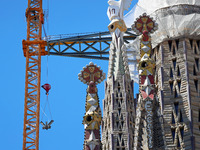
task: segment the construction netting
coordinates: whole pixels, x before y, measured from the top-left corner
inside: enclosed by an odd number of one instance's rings
[[[175,39],[183,37],[186,37],[194,39],[199,39],[200,37],[200,0],[146,0],[139,0],[139,1],[124,18],[126,24],[128,28],[132,28],[131,27],[136,19],[137,18],[144,13],[145,13],[154,19],[158,25],[158,30],[151,34],[152,40],[152,44],[153,48],[159,44],[161,42],[170,39]],[[137,38],[134,42],[129,45],[128,44],[129,51],[133,51],[133,53],[138,55],[135,58],[139,56],[139,38]],[[136,66],[135,61],[132,61],[135,63],[128,63],[130,64],[131,76],[138,76],[138,74],[135,74],[136,70],[134,70],[138,67],[134,67],[132,66]],[[137,82],[139,81],[137,80],[133,79]]]

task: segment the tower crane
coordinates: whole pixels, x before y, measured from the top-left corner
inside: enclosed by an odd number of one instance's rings
[[[39,149],[38,145],[39,141],[39,128],[40,100],[40,89],[41,67],[41,56],[43,55],[47,55],[47,52],[45,51],[45,47],[48,43],[46,41],[42,40],[42,24],[44,23],[42,5],[42,0],[28,0],[28,8],[26,9],[27,27],[27,39],[22,41],[23,47],[24,55],[26,58],[26,64],[25,87],[25,96],[24,113],[24,117],[23,140],[23,150],[37,150]]]
[[[28,8],[26,9],[27,31],[27,39],[22,41],[23,49],[24,56],[26,57],[26,63],[25,86],[25,91],[24,114],[23,137],[23,150],[39,150],[39,135],[40,113],[40,90],[41,68],[41,56],[48,55],[55,55],[73,57],[88,58],[97,59],[108,60],[108,57],[102,57],[109,54],[109,42],[111,41],[111,37],[108,36],[110,32],[102,32],[90,34],[81,35],[65,38],[66,37],[61,37],[57,39],[50,39],[48,38],[42,39],[42,24],[44,24],[44,16],[42,6],[42,0],[28,0]],[[132,40],[137,36],[127,30],[124,39],[126,43],[128,40]],[[85,45],[87,47],[81,50],[81,45]],[[106,48],[102,49],[102,44],[106,44]],[[76,45],[80,48],[77,49],[72,46]],[[94,46],[99,42],[99,46]],[[65,46],[62,51],[61,46]],[[54,47],[58,45],[58,49]],[[45,47],[48,49],[45,52]]]

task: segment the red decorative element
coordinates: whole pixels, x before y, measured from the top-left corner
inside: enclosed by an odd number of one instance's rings
[[[140,77],[141,85],[143,85],[145,81],[147,76],[145,75],[141,75]],[[154,76],[152,75],[148,75],[149,80],[151,84],[154,84]]]
[[[85,130],[85,138],[86,140],[89,139],[90,136],[92,131],[93,131],[94,134],[96,139],[100,139],[100,131],[99,130]]]
[[[100,139],[100,131],[98,130],[93,130],[93,131],[95,135],[95,137]]]
[[[144,100],[148,97],[152,99],[153,101],[155,93],[154,90],[151,90],[151,91],[148,96],[147,93],[145,91],[141,90],[141,92],[143,100]]]
[[[89,139],[90,133],[91,135],[91,130],[85,130],[85,139]]]
[[[90,150],[89,146],[87,144],[86,146],[86,150]]]
[[[135,28],[139,33],[143,34],[143,30],[144,32],[145,30],[149,32],[153,32],[155,30],[154,27],[156,26],[154,20],[153,22],[152,18],[150,18],[150,16],[145,15],[147,14],[142,14],[144,15],[140,16],[140,18],[137,18],[135,24]]]
[[[100,150],[100,146],[98,145],[97,144],[94,150]]]
[[[90,142],[89,139],[92,131],[93,131],[94,135],[96,139],[100,140],[100,131],[99,130],[85,130],[85,141]],[[100,150],[100,145],[96,145],[94,149],[95,150]],[[91,150],[89,146],[90,145],[85,145],[85,150]]]
[[[102,72],[98,67],[94,65],[91,65],[89,66],[82,71],[82,76],[84,80],[88,83],[90,83],[90,81],[94,81],[94,83],[98,81],[102,76]]]
[[[154,93],[155,94],[154,90],[152,90],[149,95],[148,97],[152,99],[153,101],[154,97]]]
[[[92,80],[89,84],[89,93],[96,93],[97,92],[96,85]]]
[[[151,84],[154,84],[154,76],[152,75],[148,75],[148,77],[150,81]]]
[[[141,84],[144,84],[144,82],[146,79],[146,75],[142,75],[140,76]]]
[[[41,86],[46,92],[46,94],[47,96],[50,89],[51,89],[51,85],[47,83]]]
[[[144,30],[142,34],[143,34],[143,41],[148,41],[149,40],[148,31]]]
[[[140,33],[142,33],[143,27],[142,25],[139,29],[136,23],[135,29],[136,28]],[[142,22],[141,18],[137,20],[137,23],[143,24],[143,20]]]
[[[142,97],[144,101],[148,96],[145,91],[141,91]]]

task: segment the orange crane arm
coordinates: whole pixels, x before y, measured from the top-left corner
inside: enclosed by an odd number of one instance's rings
[[[45,50],[46,42],[41,39],[42,35],[42,24],[44,23],[42,5],[42,0],[28,0],[28,7],[26,11],[27,25],[27,39],[22,41],[24,55],[26,58],[26,64],[25,87],[25,94],[24,113],[24,117],[23,140],[23,150],[38,150],[39,148],[39,125],[40,103],[40,93],[41,59],[41,55],[45,55],[48,53]]]

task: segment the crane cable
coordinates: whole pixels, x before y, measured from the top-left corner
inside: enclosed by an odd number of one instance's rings
[[[47,0],[47,8],[45,12],[45,16],[46,20],[45,23],[46,21],[47,32],[46,32],[44,24],[42,24],[44,33],[47,40],[48,42],[48,37],[47,37],[49,30],[49,0]]]
[[[42,121],[43,119],[44,114],[48,120],[49,121],[50,120],[54,120],[53,119],[51,111],[49,102],[48,98],[48,94],[46,97],[46,101],[45,104],[44,109],[41,108],[43,113],[41,119]],[[50,115],[50,119],[49,118],[47,114],[45,112],[46,107],[48,104],[48,107]]]
[[[52,115],[49,102],[48,98],[48,94],[47,93],[45,105],[43,110],[41,107],[41,109],[43,113],[41,119],[42,121],[43,119],[44,114],[47,118],[49,122],[49,118],[45,112],[46,106],[47,104],[48,106],[48,107],[51,119],[51,121],[53,117],[52,116]],[[46,16],[47,14],[46,18],[47,28],[47,32],[46,32],[44,24],[43,25],[43,30],[46,38],[47,36],[49,22],[48,24],[49,7],[49,0],[47,0],[47,11]],[[46,83],[48,83],[48,54],[47,56],[47,64],[46,79]],[[47,39],[48,41],[48,38]]]
[[[52,117],[51,109],[50,108],[49,100],[48,100],[48,92],[46,97],[46,102],[45,103],[44,109],[42,109],[42,112],[43,112],[42,117],[41,119],[43,120],[43,116],[45,115],[49,121],[49,118],[46,113],[45,113],[46,105],[48,105],[49,113],[50,113],[51,121],[53,117]],[[46,81],[48,83],[48,56],[47,56],[47,72],[46,72]],[[45,114],[43,115],[43,114]]]

